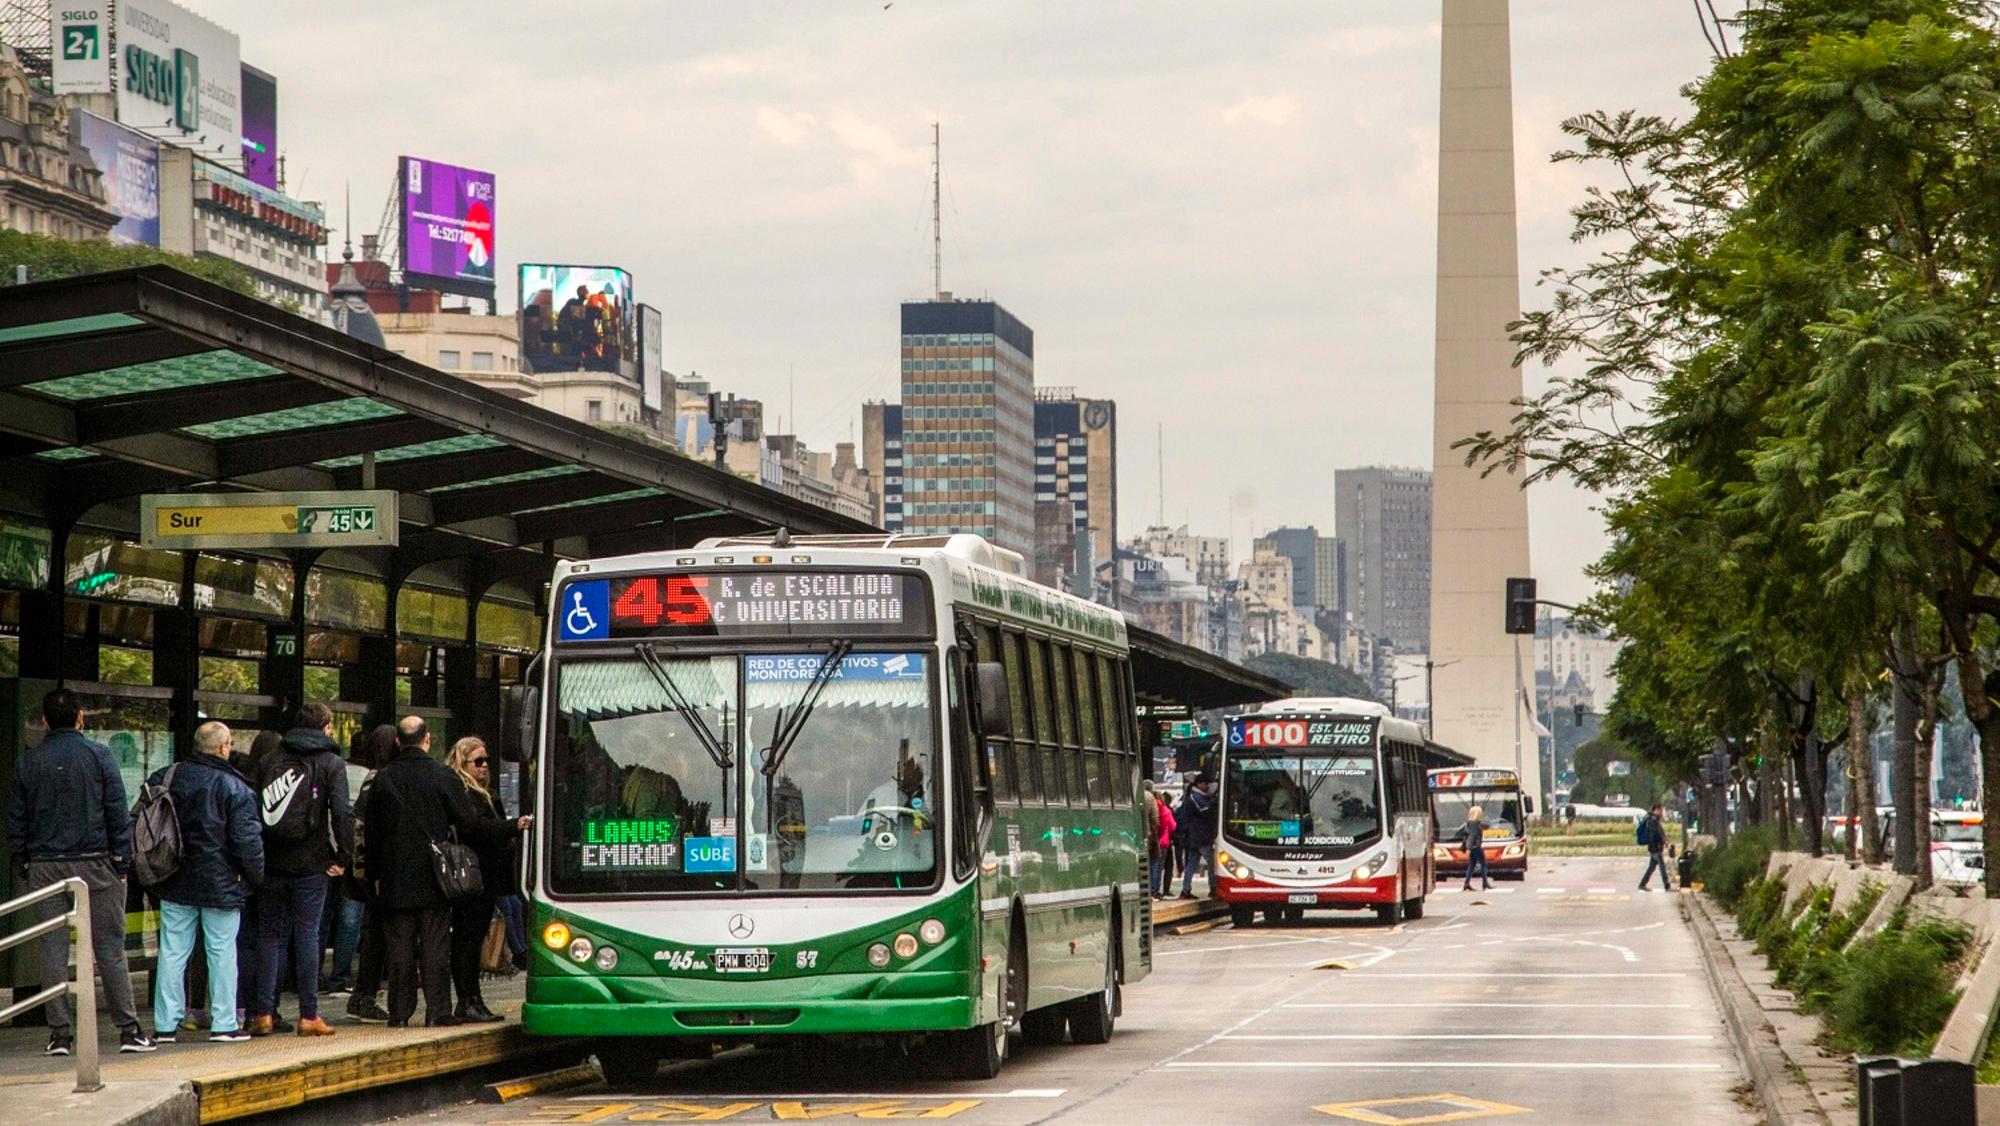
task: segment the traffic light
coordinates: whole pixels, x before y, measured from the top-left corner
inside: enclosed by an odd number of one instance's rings
[[[1730,781],[1730,759],[1727,750],[1718,750],[1702,757],[1702,776],[1705,783],[1712,785],[1727,785]]]
[[[1537,586],[1535,578],[1508,578],[1506,582],[1505,633],[1532,635],[1535,631],[1535,610]]]

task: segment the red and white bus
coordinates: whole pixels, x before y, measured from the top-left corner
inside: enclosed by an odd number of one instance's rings
[[[1434,856],[1439,873],[1462,877],[1468,868],[1465,829],[1470,809],[1480,807],[1484,825],[1483,844],[1490,876],[1524,879],[1528,865],[1529,846],[1525,817],[1534,815],[1532,798],[1522,794],[1518,772],[1509,769],[1451,768],[1428,772],[1435,822]]]
[[[1261,910],[1266,921],[1300,917],[1309,908],[1374,909],[1385,924],[1421,916],[1433,881],[1432,822],[1425,770],[1432,766],[1469,764],[1470,759],[1428,742],[1418,724],[1393,717],[1383,705],[1347,698],[1292,698],[1228,719],[1221,754],[1215,888],[1237,927],[1248,927]]]

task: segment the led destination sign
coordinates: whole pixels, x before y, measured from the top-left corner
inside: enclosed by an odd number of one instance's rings
[[[721,574],[660,574],[613,577],[568,583],[562,590],[558,640],[581,641],[633,637],[688,636],[812,636],[901,635],[926,632],[929,621],[923,581],[914,574],[885,572],[803,572],[759,570]]]
[[[1287,748],[1370,747],[1374,743],[1377,721],[1371,718],[1343,718],[1339,719],[1245,719],[1229,721],[1227,732],[1228,745],[1232,748]]]

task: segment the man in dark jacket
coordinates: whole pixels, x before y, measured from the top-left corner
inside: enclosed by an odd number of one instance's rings
[[[1214,848],[1218,827],[1217,790],[1214,778],[1205,773],[1196,777],[1176,814],[1176,825],[1184,830],[1188,855],[1184,862],[1181,899],[1193,899],[1192,884],[1197,868],[1206,868],[1211,896],[1214,892]]]
[[[150,1052],[156,1043],[139,1025],[125,954],[126,875],[131,861],[130,821],[119,767],[109,749],[81,734],[82,707],[74,692],[59,688],[44,695],[42,709],[48,735],[18,759],[7,811],[7,833],[13,860],[29,891],[78,876],[87,884],[94,956],[103,983],[104,999],[121,1031],[121,1052]],[[72,1054],[74,998],[65,995],[43,1006],[50,1031],[47,1053],[55,1057]],[[68,980],[69,942],[66,928],[58,928],[41,938],[43,987]],[[64,896],[41,900],[33,910],[41,922],[59,917],[70,908]]]
[[[236,937],[250,889],[264,878],[264,852],[256,793],[229,763],[232,746],[231,731],[223,724],[212,720],[195,729],[195,756],[154,774],[148,784],[168,786],[181,839],[181,865],[174,875],[154,889],[160,900],[159,954],[155,972],[154,1027],[159,1038],[174,1039],[185,1010],[184,973],[198,926],[203,937],[208,971],[211,1042],[241,1042],[251,1038],[238,1024],[236,1001]]]
[[[317,989],[321,956],[320,925],[331,878],[338,878],[352,860],[353,822],[345,768],[332,735],[332,711],[324,703],[310,702],[300,708],[295,727],[285,735],[279,748],[259,763],[259,793],[264,831],[266,880],[257,897],[258,945],[257,995],[250,1009],[249,1033],[258,1037],[278,1030],[276,1007],[281,952],[289,947],[299,1003],[299,1036],[330,1036],[336,1031],[319,1015]]]
[[[1663,822],[1663,806],[1655,804],[1646,818],[1641,824],[1638,834],[1639,842],[1646,846],[1649,856],[1649,863],[1638,886],[1640,891],[1650,891],[1648,884],[1653,873],[1657,869],[1663,884],[1663,890],[1670,892],[1673,890],[1664,856],[1667,840]]]
[[[446,840],[454,828],[472,825],[478,815],[457,775],[429,755],[431,737],[423,718],[410,715],[397,724],[397,752],[373,780],[363,813],[368,829],[369,878],[377,903],[383,910],[390,1027],[406,1027],[415,1010],[418,976],[420,970],[428,1025],[436,1027],[464,1023],[451,1012],[450,909],[437,880],[431,845]]]

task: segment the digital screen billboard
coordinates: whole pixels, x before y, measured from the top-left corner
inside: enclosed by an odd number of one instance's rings
[[[637,317],[633,304],[631,274],[617,267],[523,264],[519,271],[521,346],[524,363],[534,372],[593,370],[638,378]]]
[[[642,393],[642,403],[645,409],[655,411],[664,410],[663,319],[661,311],[654,306],[639,304],[640,378]]]
[[[275,77],[245,63],[241,69],[241,112],[243,175],[253,182],[274,190],[278,188],[277,147],[277,93]]]
[[[401,227],[404,271],[409,284],[492,300],[495,288],[495,179],[494,174],[421,158],[402,156],[400,170],[402,192]]]
[[[108,206],[119,218],[108,234],[113,243],[158,247],[160,241],[159,164],[157,143],[150,138],[92,114],[78,110],[70,117],[78,140],[102,172]]]

